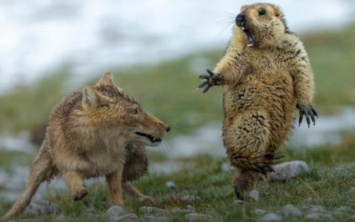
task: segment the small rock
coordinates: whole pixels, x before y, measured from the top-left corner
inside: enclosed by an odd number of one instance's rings
[[[132,213],[128,213],[128,214],[121,216],[116,216],[110,217],[110,221],[138,221],[138,219],[137,215],[136,215]]]
[[[233,166],[228,163],[223,163],[221,166],[222,173],[223,172],[231,172],[235,170],[235,167]]]
[[[355,215],[351,215],[353,216],[350,216],[350,219],[355,219]]]
[[[55,221],[58,222],[64,222],[68,220],[66,219],[68,219],[65,215],[61,214],[59,215],[55,218]]]
[[[106,212],[107,215],[111,217],[119,217],[123,216],[127,214],[127,211],[123,208],[119,206],[111,206]]]
[[[317,212],[313,212],[308,214],[304,217],[307,219],[311,219],[316,220],[320,218],[321,216],[321,214]]]
[[[322,219],[326,220],[327,221],[334,221],[334,217],[332,215],[328,214],[324,214],[323,216],[322,214]]]
[[[349,193],[355,193],[355,187],[353,187],[349,189],[348,192]]]
[[[291,162],[287,162],[279,164],[274,166],[274,173],[273,171],[270,175],[271,180],[276,181],[288,180],[301,174],[309,172],[309,169],[307,164],[303,161],[289,161]]]
[[[191,213],[195,211],[191,209],[180,209],[179,207],[175,207],[171,209],[170,212],[175,213]]]
[[[323,206],[317,205],[312,205],[308,207],[309,214],[310,213],[322,213],[326,211],[326,210]]]
[[[288,204],[284,206],[280,211],[282,215],[287,216],[292,215],[290,216],[295,216],[299,217],[302,216],[302,212],[296,207],[294,205]]]
[[[25,209],[23,214],[26,216],[38,216],[43,215],[58,214],[60,211],[59,206],[51,202],[43,200],[33,200]]]
[[[352,211],[352,208],[348,206],[341,206],[337,208],[333,211],[346,212]]]
[[[193,202],[202,199],[198,196],[194,195],[186,195],[180,198],[181,201]]]
[[[190,214],[186,214],[185,217],[187,220],[192,221],[206,221],[211,220],[214,218],[211,216],[206,214],[192,213],[188,213]]]
[[[142,207],[138,210],[142,213],[149,214],[165,214],[169,212],[170,211],[168,211],[164,209],[153,207]]]
[[[144,218],[148,221],[155,222],[167,222],[172,220],[168,217],[162,216],[160,216],[156,217],[151,215],[147,216]]]
[[[253,214],[259,216],[261,216],[265,214],[267,212],[265,210],[258,208],[257,208],[253,210]]]
[[[237,199],[233,201],[232,204],[233,205],[240,205],[244,203],[244,201],[242,200]]]
[[[176,187],[174,182],[172,181],[167,181],[166,184],[167,187],[171,189],[174,189]]]
[[[252,190],[249,194],[249,196],[252,200],[257,201],[259,200],[259,192],[256,190]]]
[[[269,213],[267,214],[260,219],[263,221],[277,221],[281,220],[281,218],[278,214],[274,213]]]

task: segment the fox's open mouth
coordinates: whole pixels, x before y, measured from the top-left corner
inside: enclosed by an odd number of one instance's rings
[[[137,133],[137,135],[145,137],[149,139],[151,143],[159,143],[163,140],[160,138],[156,138],[149,134],[144,133],[140,132],[135,132],[136,135]]]
[[[251,47],[255,46],[255,41],[253,36],[249,29],[244,26],[246,25],[240,26],[242,25],[239,25],[240,29],[247,35],[247,46]]]

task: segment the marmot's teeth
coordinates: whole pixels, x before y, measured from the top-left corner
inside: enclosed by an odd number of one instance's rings
[[[245,27],[241,27],[241,28],[244,32],[245,28]]]

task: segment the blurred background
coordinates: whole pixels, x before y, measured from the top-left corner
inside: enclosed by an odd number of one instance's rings
[[[235,17],[242,5],[260,1],[225,0],[208,2],[200,0],[191,1],[153,0],[118,1],[108,0],[97,1],[43,0],[21,1],[0,0],[0,185],[5,191],[0,196],[11,201],[23,187],[26,180],[29,165],[42,141],[45,128],[52,107],[64,96],[86,84],[93,84],[107,70],[114,71],[116,83],[132,96],[138,98],[146,110],[171,125],[172,131],[159,148],[148,148],[152,162],[151,171],[165,173],[172,172],[179,167],[181,159],[203,154],[214,156],[225,156],[221,138],[222,114],[222,89],[212,88],[207,95],[196,89],[200,81],[196,75],[205,73],[206,68],[212,68],[221,57],[230,37]],[[300,127],[296,126],[287,147],[291,149],[320,149],[347,141],[354,145],[355,137],[355,2],[351,0],[310,0],[288,1],[275,0],[271,2],[280,6],[292,31],[300,35],[308,51],[315,75],[316,89],[314,104],[319,114],[316,125],[308,129],[305,123]]]

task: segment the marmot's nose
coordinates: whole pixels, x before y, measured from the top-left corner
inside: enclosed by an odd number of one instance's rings
[[[169,132],[171,130],[170,126],[167,126],[166,131],[167,132]]]
[[[243,12],[239,14],[238,14],[236,18],[236,24],[239,26],[244,26],[245,24],[245,13]]]

